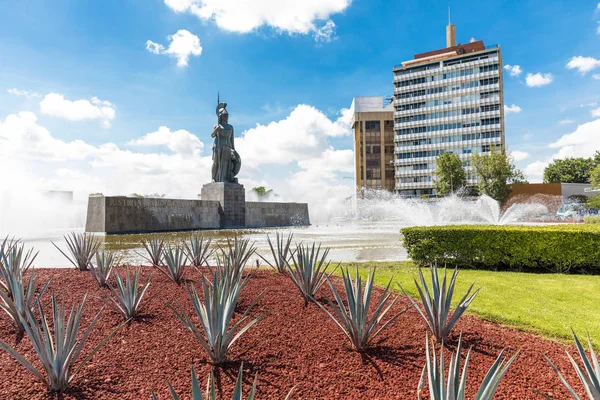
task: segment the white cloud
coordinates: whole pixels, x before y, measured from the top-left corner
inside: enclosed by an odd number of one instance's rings
[[[519,113],[523,110],[517,105],[513,104],[512,106],[508,106],[504,105],[504,110],[506,114],[515,113]]]
[[[168,36],[169,45],[167,49],[162,45],[149,40],[146,43],[146,49],[153,54],[164,54],[176,58],[178,67],[186,67],[188,64],[190,56],[200,56],[202,52],[202,47],[199,37],[184,29],[180,29],[175,34]]]
[[[528,73],[526,77],[526,82],[527,86],[532,87],[537,87],[544,86],[549,84],[553,81],[553,77],[551,73],[538,73],[534,74]]]
[[[566,66],[567,69],[576,69],[580,74],[585,74],[597,68],[600,68],[600,60],[591,57],[575,56],[570,59]]]
[[[10,88],[6,90],[8,93],[19,97],[23,97],[32,98],[41,97],[41,95],[35,92],[26,90],[23,90],[15,88]]]
[[[523,72],[521,67],[518,65],[512,65],[508,64],[504,66],[504,69],[508,71],[510,76],[514,76],[512,77],[518,76]]]
[[[592,109],[591,112],[592,116],[595,117],[600,117],[600,108],[595,108],[597,109]]]
[[[166,5],[174,11],[180,13],[188,12],[205,21],[214,21],[219,28],[229,32],[248,33],[261,27],[266,26],[273,28],[277,31],[292,34],[306,34],[313,33],[316,40],[332,37],[335,24],[330,19],[331,15],[341,13],[349,7],[351,0],[306,0],[302,1],[292,0],[231,1],[215,0],[164,0]]]
[[[568,119],[563,119],[559,121],[559,124],[570,124],[574,122],[574,120]]]
[[[529,158],[530,154],[526,152],[520,151],[512,151],[511,154],[515,162],[518,162],[526,159]]]
[[[103,127],[108,128],[111,122],[116,116],[116,107],[110,102],[101,100],[96,97],[92,97],[89,101],[84,99],[72,101],[65,99],[63,95],[54,93],[49,93],[40,103],[40,111],[44,114],[73,121],[78,121],[98,119],[102,121]]]
[[[332,20],[328,20],[321,28],[316,29],[314,35],[315,41],[319,42],[330,43],[335,37],[335,31],[336,25]]]
[[[595,80],[600,80],[600,74],[596,74],[592,75],[592,78]]]
[[[190,155],[199,156],[204,147],[203,143],[198,138],[198,137],[185,130],[171,131],[167,126],[161,126],[157,131],[147,134],[140,138],[128,142],[128,145],[140,147],[159,146],[165,146],[175,153],[186,155]]]
[[[526,176],[531,183],[538,183],[543,181],[543,176],[544,170],[550,161],[542,161],[538,160],[538,161],[533,162],[526,166],[523,171]]]

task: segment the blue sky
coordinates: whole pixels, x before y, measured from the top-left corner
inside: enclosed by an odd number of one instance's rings
[[[260,0],[247,10],[236,0],[186,0],[20,1],[0,0],[0,155],[3,149],[39,185],[64,189],[76,186],[83,191],[130,192],[165,192],[190,197],[206,180],[217,91],[227,103],[238,138],[247,130],[247,137],[239,142],[246,152],[242,175],[248,186],[263,183],[291,197],[317,186],[329,193],[350,193],[352,170],[352,141],[343,109],[349,107],[354,96],[392,94],[392,67],[417,53],[444,47],[448,1],[330,0]],[[504,64],[520,66],[521,74],[513,77],[505,70],[505,105],[521,109],[506,116],[506,136],[508,146],[532,180],[539,179],[542,168],[553,156],[586,155],[600,145],[600,104],[600,48],[600,5],[597,0],[561,1],[538,0],[498,1],[452,1],[452,21],[457,27],[458,42],[466,42],[472,37],[502,47]],[[175,34],[186,30],[185,39],[172,53],[189,53],[185,67],[168,50]],[[551,74],[551,83],[531,88],[527,83],[527,74]],[[41,150],[31,153],[27,138],[62,155],[55,158]],[[570,70],[566,65],[575,57],[586,57],[576,61]],[[155,52],[148,51],[148,41],[152,41]],[[71,102],[85,101],[79,108]]]

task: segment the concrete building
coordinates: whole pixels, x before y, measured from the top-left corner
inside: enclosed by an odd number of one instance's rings
[[[353,111],[352,126],[354,137],[356,185],[359,192],[369,189],[378,190],[382,189],[391,191],[395,190],[394,165],[394,135],[393,106],[391,102],[385,105],[383,96],[375,96],[371,97],[354,97],[351,108]]]
[[[499,45],[485,46],[483,42],[473,39],[467,44],[456,44],[456,27],[450,23],[446,29],[446,48],[415,55],[413,59],[393,67],[394,96],[395,164],[395,190],[404,196],[434,195],[434,172],[436,168],[435,158],[447,151],[459,155],[467,172],[468,186],[474,186],[477,182],[470,165],[470,157],[474,152],[487,153],[494,146],[504,146],[504,109],[502,63],[501,51]]]

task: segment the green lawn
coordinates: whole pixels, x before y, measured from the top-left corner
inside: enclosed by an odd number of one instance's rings
[[[579,337],[585,337],[585,332],[589,331],[594,347],[600,347],[600,276],[503,272],[472,270],[461,270],[458,275],[455,296],[453,300],[454,305],[460,300],[472,282],[476,281],[475,288],[481,287],[481,291],[471,305],[468,312],[487,320],[496,322],[523,330],[537,333],[550,338],[563,340],[572,338],[570,329],[573,328]],[[350,266],[352,275],[357,264],[361,275],[365,275],[371,268],[376,268],[375,280],[377,285],[384,287],[393,276],[393,289],[400,292],[397,282],[412,296],[418,296],[414,281],[418,276],[418,269],[410,262],[371,262],[367,263],[348,263],[343,266]],[[428,276],[430,271],[424,271],[424,276]],[[451,271],[447,271],[450,279]]]

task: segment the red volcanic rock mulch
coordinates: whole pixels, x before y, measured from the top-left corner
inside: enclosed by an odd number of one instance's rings
[[[258,373],[258,399],[282,399],[295,386],[292,399],[415,399],[417,386],[425,360],[425,325],[413,308],[399,317],[384,334],[384,341],[366,354],[359,354],[348,349],[349,342],[332,321],[314,303],[304,309],[302,297],[288,278],[264,270],[255,272],[243,292],[238,310],[245,309],[262,290],[267,289],[251,315],[268,314],[265,318],[247,332],[234,346],[229,355],[231,362],[215,370],[216,382],[224,398],[230,398],[240,363],[244,363],[244,389],[246,394]],[[74,388],[64,399],[150,399],[150,390],[155,389],[160,399],[168,399],[167,381],[184,397],[188,398],[191,389],[190,368],[193,362],[203,388],[213,367],[208,364],[202,347],[165,304],[178,302],[191,314],[192,308],[184,288],[177,286],[152,269],[144,267],[144,277],[152,276],[152,284],[143,304],[148,316],[123,328],[97,353],[74,381]],[[496,399],[565,399],[570,398],[541,353],[547,354],[565,374],[577,392],[581,389],[564,351],[574,352],[574,348],[468,316],[461,320],[449,343],[449,348],[455,348],[459,332],[463,332],[464,347],[474,346],[467,379],[470,384],[468,398],[473,398],[478,385],[502,348],[506,347],[509,355],[518,349],[520,354],[500,385]],[[82,326],[86,328],[103,303],[99,298],[100,291],[90,273],[67,269],[46,269],[37,271],[42,281],[52,277],[50,288],[67,307],[81,300],[86,291],[89,295]],[[0,399],[49,399],[44,386],[5,352],[0,350]],[[121,322],[121,316],[106,308],[87,345],[88,351]],[[0,315],[0,340],[15,344],[15,333],[5,317]],[[16,346],[29,360],[35,360],[32,349],[26,337]],[[409,305],[408,301],[402,297],[393,308],[398,311]],[[51,311],[48,292],[43,303],[46,310]],[[190,268],[189,278],[198,279],[198,273]],[[323,296],[330,296],[329,290],[323,290]]]

